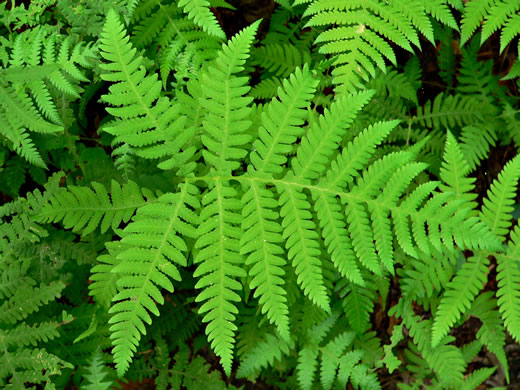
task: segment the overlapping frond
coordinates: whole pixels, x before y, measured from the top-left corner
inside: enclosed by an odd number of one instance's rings
[[[192,13],[192,18],[183,15],[182,10],[176,2],[164,2],[155,0],[139,1],[133,20],[136,25],[132,39],[133,44],[139,49],[151,46],[158,51],[158,63],[163,84],[165,87],[172,71],[178,86],[183,85],[183,78],[196,79],[202,66],[217,57],[223,35],[220,26],[214,21],[210,11],[204,1],[195,4],[195,8],[204,13],[206,20],[213,19],[205,25],[210,28],[216,34],[210,35],[194,22],[195,14]],[[184,1],[185,9],[189,8],[193,2]]]

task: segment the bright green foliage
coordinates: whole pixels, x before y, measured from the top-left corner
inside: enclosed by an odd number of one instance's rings
[[[467,42],[477,28],[482,24],[481,44],[489,38],[494,33],[500,29],[500,52],[503,52],[506,48],[516,36],[520,35],[520,2],[517,0],[473,0],[466,3],[461,26],[461,43]],[[510,73],[509,78],[517,77],[520,62],[516,61]]]
[[[470,202],[474,201],[476,194],[470,192],[474,189],[474,179],[467,177],[470,169],[464,158],[464,156],[456,140],[452,134],[448,131],[446,142],[445,153],[444,151],[443,162],[440,172],[440,177],[445,184],[440,187],[445,191],[451,191],[455,193],[457,198]],[[477,205],[473,202],[468,205],[468,207],[475,208]]]
[[[440,1],[427,3],[417,0],[405,2],[400,1],[384,2],[379,0],[367,1],[356,1],[346,4],[333,2],[325,0],[314,0],[312,1],[301,1],[296,3],[309,3],[304,15],[311,17],[306,26],[334,25],[334,27],[320,34],[315,42],[322,44],[319,52],[337,55],[334,72],[334,82],[340,85],[340,90],[347,91],[361,87],[362,80],[368,80],[369,75],[375,77],[375,66],[385,71],[385,58],[395,64],[396,62],[394,51],[385,39],[390,40],[406,50],[412,51],[411,44],[420,47],[418,32],[422,33],[429,41],[434,42],[433,30],[430,16],[453,28],[458,27],[447,5],[448,1]]]
[[[115,231],[122,222],[127,222],[137,209],[151,202],[156,197],[146,188],[141,189],[132,181],[122,186],[113,180],[111,184],[110,198],[104,185],[94,182],[90,183],[95,190],[85,187],[68,186],[68,189],[62,188],[42,206],[36,220],[42,222],[55,222],[62,221],[65,228],[87,235],[95,230],[99,224],[102,233],[106,232],[110,227]]]
[[[451,282],[447,285],[447,289],[440,302],[437,312],[436,311],[432,331],[432,347],[437,346],[443,337],[447,335],[452,326],[469,307],[471,303],[483,287],[486,277],[488,265],[488,261],[484,255],[478,255],[469,258],[461,267]]]
[[[503,240],[512,224],[513,198],[514,198],[517,184],[520,177],[520,158],[514,158],[512,161],[508,162],[499,176],[492,184],[487,193],[481,212],[481,218],[495,234]]]
[[[104,389],[153,383],[158,389],[230,389],[250,387],[285,389],[379,389],[391,386],[407,389],[476,389],[488,380],[515,385],[509,368],[511,345],[520,342],[520,228],[516,227],[518,214],[520,118],[514,81],[498,82],[510,64],[509,80],[520,74],[514,51],[506,49],[518,36],[519,0],[387,0],[321,0],[277,1],[262,7],[209,0],[38,0],[26,6],[0,7],[0,261],[0,388]],[[481,43],[500,29],[499,43],[482,52]]]
[[[186,183],[178,194],[164,194],[156,203],[140,208],[133,220],[124,230],[122,243],[129,246],[116,257],[122,261],[110,271],[118,274],[118,293],[113,297],[114,302],[109,312],[114,314],[110,320],[114,348],[113,352],[119,375],[123,374],[128,367],[131,357],[140,338],[140,333],[145,333],[145,323],[151,324],[149,312],[159,315],[156,302],[162,304],[164,300],[158,287],[164,288],[173,293],[173,286],[169,278],[180,281],[180,274],[175,264],[185,266],[186,260],[184,253],[187,249],[183,239],[176,234],[180,233],[193,237],[197,235],[192,225],[199,219],[187,206],[196,208],[199,201],[195,198],[196,188]]]
[[[158,80],[156,74],[146,76],[146,71],[142,64],[143,58],[136,55],[136,49],[132,47],[122,25],[114,11],[110,10],[107,16],[107,20],[101,38],[101,54],[105,60],[111,62],[102,64],[101,68],[105,71],[101,77],[105,80],[118,83],[109,88],[110,93],[103,96],[103,100],[114,107],[108,107],[107,111],[117,119],[103,129],[116,137],[113,142],[116,146],[122,143],[133,148],[136,154],[141,157],[154,159],[168,157],[175,161],[175,166],[180,167],[192,154],[194,150],[185,150],[181,154],[181,149],[192,134],[188,132],[182,132],[186,118],[180,114],[180,106],[174,105],[165,97],[160,97],[161,84]]]
[[[498,271],[497,279],[498,281],[498,289],[497,293],[499,308],[506,327],[512,337],[516,340],[520,340],[520,303],[518,302],[520,295],[520,271],[518,259],[520,254],[520,243],[519,228],[516,226],[511,235],[511,242],[506,253],[497,255]]]
[[[102,353],[99,349],[93,354],[91,362],[87,369],[88,374],[84,374],[85,383],[79,388],[82,390],[107,390],[111,388],[113,384],[107,377],[108,373],[107,367],[103,364],[102,357]]]
[[[218,23],[214,14],[209,10],[210,2],[206,0],[179,0],[178,6],[183,8],[184,12],[188,14],[188,17],[192,20],[205,31],[210,34],[222,38],[226,37]]]

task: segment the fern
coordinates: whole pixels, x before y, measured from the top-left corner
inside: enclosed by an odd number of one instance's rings
[[[454,28],[458,27],[445,1],[440,1],[426,5],[419,1],[406,2],[394,1],[387,3],[378,1],[362,2],[355,2],[345,5],[323,0],[301,1],[296,3],[310,3],[304,15],[312,17],[305,26],[311,27],[325,25],[337,25],[317,36],[316,43],[322,43],[321,53],[337,55],[333,74],[335,83],[340,85],[338,91],[350,91],[354,88],[361,88],[361,80],[368,80],[368,75],[375,76],[375,66],[385,71],[385,58],[395,64],[395,53],[385,38],[395,43],[406,50],[412,51],[411,43],[419,47],[418,31],[424,34],[429,41],[434,42],[433,31],[429,15]]]
[[[519,74],[510,46],[517,43],[519,9],[517,0],[353,1],[318,0],[276,1],[256,9],[247,0],[233,6],[222,0],[81,0],[39,0],[27,5],[0,6],[0,246],[0,388],[117,388],[121,385],[178,389],[269,387],[283,390],[325,388],[382,389],[390,379],[398,388],[474,389],[487,380],[511,382],[506,345],[520,341],[520,284],[516,195],[520,174],[515,146],[520,138],[514,81],[500,82],[496,70],[511,66],[506,80]],[[489,54],[481,52],[482,43],[498,30],[501,48],[489,44]],[[438,63],[442,82],[439,86],[431,72]],[[420,53],[422,41],[436,44]],[[456,18],[463,21],[460,39]]]
[[[446,291],[442,298],[436,313],[432,329],[432,347],[437,346],[443,337],[447,335],[451,327],[469,307],[471,303],[483,287],[484,282],[486,279],[487,267],[489,263],[485,255],[478,255],[470,258],[464,263],[448,286]]]
[[[220,38],[224,38],[225,36],[222,30],[218,24],[216,19],[209,9],[209,1],[203,0],[192,1],[180,0],[178,4],[179,7],[183,7],[185,13],[187,13],[189,18],[193,20],[196,24],[203,28],[207,32]]]
[[[488,191],[480,214],[482,219],[495,234],[503,241],[512,223],[512,210],[513,200],[517,184],[520,177],[520,158],[515,158],[507,163],[497,180],[494,181]]]
[[[520,5],[517,0],[474,0],[466,4],[463,16],[461,34],[461,44],[467,42],[477,28],[482,24],[481,44],[489,38],[492,34],[501,29],[500,40],[500,53],[502,53],[515,37],[520,34],[519,21],[519,17]],[[518,69],[518,60],[514,66]],[[515,77],[514,73],[511,77]]]
[[[179,232],[195,237],[195,229],[189,224],[197,221],[197,216],[186,206],[197,207],[198,201],[193,195],[194,187],[185,184],[179,194],[166,194],[159,198],[157,203],[140,208],[132,223],[125,228],[122,243],[130,247],[117,256],[122,261],[111,271],[120,274],[118,280],[118,292],[112,300],[117,303],[112,305],[109,312],[114,314],[109,322],[113,324],[110,329],[114,347],[113,352],[117,370],[120,375],[126,371],[141,334],[145,333],[144,323],[151,323],[149,312],[159,316],[159,312],[155,302],[163,303],[164,299],[159,291],[158,286],[173,292],[173,285],[169,278],[180,280],[179,272],[174,264],[186,265],[186,259],[182,252],[187,249],[182,239],[175,234]]]
[[[498,270],[497,278],[498,284],[498,289],[497,293],[498,301],[498,306],[506,327],[508,331],[515,340],[520,340],[520,327],[518,326],[520,317],[520,306],[518,303],[518,298],[520,295],[520,290],[518,282],[520,279],[520,275],[517,258],[519,239],[519,228],[516,226],[511,235],[511,242],[506,252],[497,256]]]
[[[110,197],[103,185],[92,181],[91,185],[94,189],[71,186],[56,193],[44,204],[37,217],[39,222],[54,222],[63,221],[65,228],[87,235],[94,231],[99,224],[102,234],[110,228],[115,231],[122,222],[128,222],[135,210],[154,200],[155,196],[145,188],[141,189],[132,181],[122,186],[112,180]]]
[[[167,97],[159,97],[161,86],[156,75],[145,76],[145,69],[141,66],[143,59],[139,56],[135,56],[136,50],[132,47],[114,10],[110,10],[107,16],[107,21],[101,37],[101,54],[108,63],[100,65],[106,73],[102,74],[102,79],[118,83],[110,87],[110,93],[103,96],[104,101],[117,107],[107,107],[108,112],[116,117],[116,121],[103,129],[115,136],[114,144],[124,143],[134,148],[136,154],[141,157],[155,159],[168,156],[174,160],[177,166],[187,161],[194,150],[187,150],[180,152],[182,147],[190,136],[189,132],[182,133],[184,126],[185,116],[179,116],[180,109],[179,105],[172,105]]]

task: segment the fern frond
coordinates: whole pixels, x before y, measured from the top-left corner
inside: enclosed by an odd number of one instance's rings
[[[489,228],[503,243],[512,223],[512,215],[514,200],[517,188],[518,181],[520,177],[520,157],[516,157],[508,162],[500,173],[497,179],[494,180],[483,201],[482,209],[480,213],[480,217],[484,223],[486,223]]]
[[[460,136],[461,145],[460,143],[460,148],[464,156],[464,159],[467,163],[471,172],[475,170],[478,163],[486,158],[492,146],[495,146],[497,138],[496,132],[493,127],[485,126],[478,127],[470,126],[464,126]]]
[[[237,198],[237,191],[225,181],[216,180],[210,191],[205,194],[202,202],[204,206],[200,215],[201,223],[197,231],[198,238],[195,247],[200,250],[194,258],[197,268],[193,276],[199,279],[195,287],[202,290],[196,298],[197,302],[206,301],[199,309],[199,313],[204,314],[203,322],[207,322],[206,333],[216,355],[220,357],[222,365],[226,374],[230,375],[235,338],[234,334],[237,328],[233,322],[238,311],[234,303],[240,301],[240,297],[235,291],[241,289],[241,284],[235,279],[246,275],[242,267],[243,259],[239,252],[242,232],[239,226],[241,218],[237,211],[241,207],[240,202]]]
[[[432,346],[434,347],[438,345],[442,338],[448,334],[449,330],[453,325],[470,306],[473,300],[483,287],[487,274],[489,261],[485,254],[478,254],[469,258],[462,266],[448,286],[445,293],[442,298],[434,318],[434,323],[432,329]]]
[[[334,151],[338,149],[348,130],[353,121],[359,112],[368,102],[375,93],[369,90],[356,94],[342,96],[331,105],[310,128],[306,135],[302,138],[300,146],[297,151],[297,157],[290,161],[295,177],[299,179],[315,180],[321,177],[331,159]]]
[[[333,75],[335,84],[339,84],[338,92],[345,92],[362,86],[362,80],[368,80],[370,74],[374,78],[375,65],[384,71],[385,67],[384,57],[395,64],[395,53],[386,40],[392,41],[406,50],[412,51],[410,43],[420,47],[417,30],[423,32],[427,38],[433,41],[433,29],[428,14],[443,22],[457,29],[456,23],[444,0],[440,0],[426,4],[420,1],[403,2],[396,0],[389,3],[376,0],[366,1],[352,1],[347,4],[326,0],[315,0],[310,2],[304,14],[312,17],[305,26],[310,27],[326,25],[334,26],[318,36],[315,43],[322,43],[320,53],[337,55]]]
[[[242,212],[242,228],[245,233],[241,238],[240,254],[248,254],[245,264],[253,267],[248,273],[253,277],[250,283],[250,288],[256,289],[254,297],[260,297],[259,301],[262,306],[262,312],[267,312],[268,319],[275,324],[280,335],[285,340],[290,340],[288,309],[283,277],[285,273],[284,268],[286,264],[284,251],[280,244],[284,241],[281,233],[282,229],[277,222],[280,217],[276,209],[277,203],[271,191],[267,190],[263,184],[251,181],[247,190],[242,198],[243,207]]]
[[[207,0],[178,0],[178,6],[183,8],[184,12],[187,13],[189,18],[193,20],[195,24],[201,27],[205,31],[210,34],[220,38],[225,38],[225,35],[216,18],[209,8],[211,3]]]
[[[506,21],[513,16],[520,10],[520,4],[515,0],[498,0],[489,8],[482,27],[481,44],[485,41],[496,31],[500,28],[505,25]],[[501,35],[501,52],[509,42],[508,40],[507,44]]]
[[[171,104],[168,98],[160,96],[161,86],[156,74],[147,76],[143,65],[143,58],[136,55],[136,49],[129,43],[129,39],[115,11],[111,9],[108,13],[105,25],[101,37],[101,55],[107,61],[99,66],[106,72],[101,74],[102,79],[117,83],[109,86],[109,93],[101,97],[104,101],[115,107],[107,107],[107,111],[117,119],[103,129],[116,137],[113,144],[125,143],[134,148],[136,155],[151,159],[174,156],[178,169],[195,153],[193,149],[183,150],[184,144],[190,136],[189,132],[183,131],[186,117],[181,114],[181,105]]]
[[[87,368],[87,373],[83,375],[84,383],[80,386],[80,390],[106,390],[110,389],[113,384],[112,380],[107,380],[107,374],[108,376],[107,368],[104,364],[102,358],[103,352],[98,348],[91,358],[89,364]]]
[[[264,172],[278,175],[283,170],[282,166],[287,160],[286,155],[292,150],[291,145],[297,138],[303,134],[303,130],[299,125],[303,124],[306,113],[305,109],[314,94],[319,81],[314,79],[308,67],[304,65],[303,69],[298,68],[289,78],[284,80],[283,87],[279,89],[278,97],[274,98],[264,109],[262,116],[262,126],[259,130],[259,137],[254,143],[254,150],[250,157],[252,165],[249,169],[253,169],[258,172]]]
[[[481,368],[474,371],[466,377],[464,382],[460,388],[462,390],[469,390],[477,388],[496,371],[496,367],[487,367],[485,368]]]
[[[456,196],[456,199],[461,199],[468,202],[468,207],[474,209],[477,205],[475,201],[477,194],[473,193],[476,179],[467,177],[470,171],[469,165],[465,161],[464,156],[455,138],[449,130],[446,139],[446,144],[440,173],[440,177],[444,183],[439,186],[440,189],[446,192],[454,192]]]
[[[517,342],[520,341],[520,265],[518,260],[520,257],[520,229],[517,225],[511,233],[511,240],[508,246],[506,253],[500,253],[496,255],[498,265],[497,272],[498,292],[497,290],[498,306],[505,325],[509,333]]]
[[[280,214],[282,218],[283,237],[286,239],[286,247],[288,250],[288,256],[291,260],[297,276],[297,281],[303,288],[305,294],[310,298],[312,302],[326,311],[330,311],[330,303],[325,286],[322,273],[322,263],[319,257],[321,253],[318,238],[318,234],[315,230],[316,225],[312,220],[312,216],[310,211],[311,207],[306,195],[302,190],[295,186],[287,185],[279,185],[277,189],[280,194],[280,198],[279,203],[281,207]],[[291,181],[291,176],[286,178]]]
[[[87,235],[94,231],[99,224],[102,233],[106,232],[111,227],[115,232],[122,222],[128,222],[136,210],[156,198],[152,192],[144,188],[140,189],[137,184],[131,181],[126,184],[121,185],[112,179],[110,196],[103,185],[95,182],[91,183],[93,190],[87,187],[68,186],[55,193],[44,205],[36,217],[36,221],[48,223],[62,221],[65,228]]]
[[[466,3],[461,24],[461,45],[462,45],[469,40],[477,28],[479,27],[485,16],[489,11],[490,7],[497,1],[495,0],[473,0]]]
[[[302,50],[296,46],[283,43],[273,43],[261,47],[255,50],[253,54],[253,63],[260,66],[276,76],[284,78],[289,76],[296,68],[301,67],[311,62],[311,57],[309,52]]]
[[[453,95],[447,95],[441,93],[432,101],[428,101],[423,107],[418,110],[417,115],[411,120],[431,128],[452,128],[465,125],[478,123],[483,120],[483,114],[489,111],[489,106],[484,104],[479,100],[469,96]]]
[[[197,78],[200,68],[209,61],[213,60],[218,53],[220,39],[205,32],[187,17],[182,17],[182,11],[175,2],[171,3],[165,3],[155,0],[139,1],[133,21],[137,24],[132,37],[132,41],[139,50],[151,45],[158,50],[159,67],[164,87],[166,86],[169,73],[173,71],[176,81],[182,85],[182,77]],[[186,1],[186,7],[190,7]]]
[[[207,150],[203,150],[203,155],[208,165],[213,167],[217,174],[228,175],[240,165],[238,161],[244,157],[247,153],[243,146],[250,141],[249,135],[245,133],[252,123],[246,119],[250,114],[251,110],[248,106],[252,98],[243,96],[250,90],[247,78],[233,76],[242,70],[249,53],[259,22],[256,22],[242,31],[230,40],[223,48],[215,62],[215,66],[210,66],[203,74],[200,87],[204,90],[203,106],[207,111],[203,125],[205,130],[201,138],[203,143]]]
[[[274,362],[281,361],[282,355],[288,355],[290,351],[294,346],[293,342],[289,343],[269,333],[267,333],[262,341],[252,348],[250,352],[245,355],[241,360],[237,373],[237,377],[240,378],[252,377],[263,368],[273,365]]]
[[[109,308],[111,302],[117,291],[117,282],[119,278],[118,274],[112,271],[115,267],[121,263],[121,259],[117,257],[126,247],[119,242],[110,242],[106,243],[106,247],[109,253],[100,255],[97,260],[99,263],[92,267],[91,272],[90,281],[92,282],[89,286],[89,294],[95,298],[95,301],[104,307]]]
[[[345,286],[341,289],[340,293],[343,307],[347,316],[347,320],[354,331],[361,335],[370,328],[370,315],[374,306],[375,292],[370,283],[363,287],[353,284],[345,283]]]
[[[475,299],[468,313],[479,318],[482,323],[482,325],[478,331],[476,337],[482,344],[486,345],[487,349],[496,356],[503,367],[507,382],[509,383],[509,372],[508,361],[505,353],[506,335],[502,319],[498,310],[496,310],[497,306],[497,301],[493,296],[493,292],[489,291],[483,293]]]
[[[157,303],[162,304],[164,300],[159,288],[165,288],[172,293],[173,285],[169,279],[180,280],[180,274],[175,264],[186,266],[186,258],[182,252],[188,251],[184,241],[178,234],[196,237],[196,232],[192,224],[197,224],[198,218],[188,206],[196,209],[200,204],[195,196],[198,190],[192,185],[186,184],[181,186],[180,192],[174,194],[170,193],[162,196],[154,203],[140,208],[133,220],[124,230],[122,243],[129,247],[117,256],[121,262],[111,271],[119,274],[118,287],[119,291],[113,299],[114,303],[108,312],[113,315],[109,322],[112,326],[110,327],[114,359],[118,373],[121,377],[129,367],[129,363],[142,334],[146,333],[145,323],[153,322],[148,312],[159,315]]]

